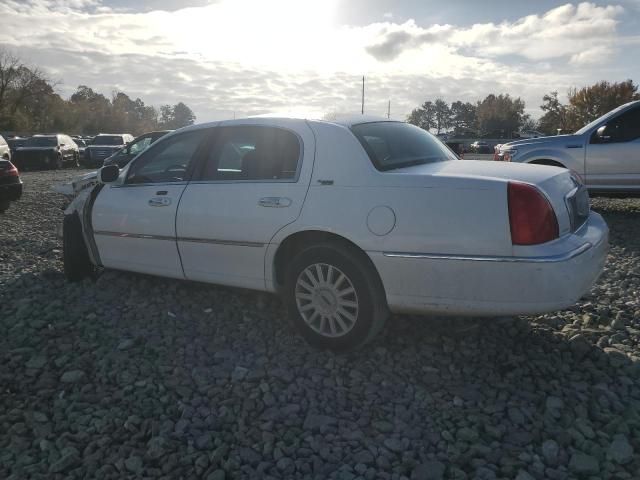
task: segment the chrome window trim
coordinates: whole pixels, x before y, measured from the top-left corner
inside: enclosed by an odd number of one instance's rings
[[[584,253],[594,246],[588,242],[571,251],[561,254],[546,256],[518,257],[518,256],[511,257],[503,256],[484,256],[445,254],[413,253],[391,252],[382,252],[384,257],[395,258],[418,259],[447,260],[464,261],[487,262],[520,263],[555,263],[567,261]]]
[[[92,234],[97,235],[123,238],[144,239],[148,239],[164,241],[174,241],[192,243],[214,244],[219,245],[240,246],[258,248],[262,248],[265,244],[260,242],[240,241],[216,239],[209,239],[189,237],[180,237],[156,235],[103,231],[94,231]]]
[[[184,181],[174,182],[150,183],[133,183],[129,184],[125,183],[119,184],[111,184],[110,187],[113,188],[127,188],[144,187],[148,187],[152,186],[156,187],[169,186],[185,186],[190,182],[182,180]]]

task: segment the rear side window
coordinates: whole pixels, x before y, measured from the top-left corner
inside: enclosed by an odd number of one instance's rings
[[[351,126],[351,129],[362,145],[376,168],[381,171],[385,171],[415,165],[452,160],[456,160],[455,155],[438,139],[422,129],[402,122],[373,122]]]
[[[297,136],[290,131],[274,127],[254,126],[234,126],[217,128],[216,139],[210,151],[201,176],[202,180],[232,181],[245,180],[250,181],[273,180],[290,180],[295,179],[300,159],[301,147]]]

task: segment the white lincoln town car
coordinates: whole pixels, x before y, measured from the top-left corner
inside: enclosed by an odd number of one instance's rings
[[[381,328],[390,312],[487,316],[541,313],[569,307],[588,291],[601,272],[608,249],[608,228],[600,215],[590,211],[588,193],[577,177],[564,168],[496,162],[461,161],[432,134],[405,123],[360,116],[336,122],[274,117],[260,117],[192,126],[167,134],[120,171],[116,165],[99,169],[97,184],[84,189],[66,209],[63,228],[65,274],[71,282],[92,274],[96,268],[108,268],[280,293],[293,323],[310,344],[339,351],[357,347],[371,339]]]

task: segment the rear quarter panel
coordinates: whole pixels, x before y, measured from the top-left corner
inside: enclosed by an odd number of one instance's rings
[[[312,125],[316,138],[316,159],[309,192],[299,219],[277,234],[272,242],[279,243],[293,232],[304,230],[320,230],[334,233],[349,239],[365,251],[376,252],[388,252],[493,255],[508,255],[512,253],[505,182],[480,180],[473,178],[453,178],[425,175],[413,175],[377,171],[358,141],[347,128],[319,122]],[[395,226],[387,235],[376,235],[368,228],[368,215],[377,206],[391,207],[395,215]],[[333,185],[323,185],[320,181],[333,180]]]

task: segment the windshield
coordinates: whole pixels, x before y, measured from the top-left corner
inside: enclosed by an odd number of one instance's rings
[[[25,141],[25,147],[48,147],[57,146],[58,142],[56,137],[32,137]]]
[[[402,122],[388,122],[383,121],[356,125],[350,128],[365,149],[375,167],[379,170],[384,171],[401,168],[409,166],[457,159],[455,155],[438,139],[421,128]]]
[[[601,122],[617,113],[619,111],[627,106],[627,103],[605,114],[589,123],[581,128],[574,133],[580,135],[587,133],[590,129],[594,127]]]
[[[120,145],[124,145],[123,136],[107,135],[99,135],[94,138],[91,144],[94,145],[111,145],[115,146]]]

